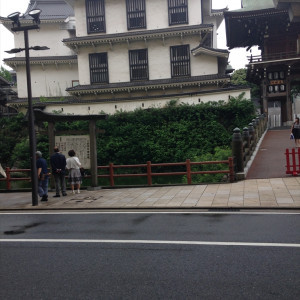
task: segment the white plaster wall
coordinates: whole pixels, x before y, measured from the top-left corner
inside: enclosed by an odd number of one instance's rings
[[[62,42],[63,39],[69,37],[69,34],[67,30],[60,30],[60,23],[56,23],[54,24],[41,24],[39,31],[35,30],[31,30],[27,33],[29,33],[29,47],[34,46],[46,46],[50,48],[49,50],[42,50],[38,51],[30,50],[30,56],[38,57],[47,56],[61,56],[74,55],[75,53],[69,48],[65,46]],[[24,48],[24,36],[23,32],[14,34],[15,44],[15,48]],[[24,50],[23,52],[17,53],[15,57],[24,57],[25,55]]]
[[[130,82],[129,67],[129,50],[142,49],[148,48],[148,55],[149,77],[150,80],[171,78],[170,55],[170,46],[181,45],[181,41],[178,37],[172,39],[166,39],[164,46],[162,40],[151,40],[146,43],[140,42],[131,43],[129,46],[125,43],[114,45],[112,51],[109,46],[99,46],[95,49],[91,47],[89,48],[82,48],[78,57],[79,79],[81,85],[90,84],[89,61],[89,54],[94,53],[108,52],[109,83]],[[203,55],[193,56],[191,53],[190,57],[191,65],[191,76],[198,76],[218,73],[217,57]],[[182,44],[190,44],[190,50],[199,45],[199,37],[185,37]]]
[[[112,0],[106,0],[105,2],[106,24],[106,33],[108,34],[126,32],[127,30],[126,6],[126,1]]]
[[[126,0],[106,0],[105,3],[106,29],[106,34],[111,34],[116,33],[127,32]],[[167,0],[146,0],[146,18],[147,30],[160,29],[169,27],[168,18],[168,7]],[[87,35],[85,5],[85,0],[80,0],[75,2],[76,29],[78,37]],[[201,24],[201,0],[188,0],[188,13],[189,25]],[[177,26],[184,26],[188,24],[181,24]]]
[[[31,65],[31,75],[32,97],[56,97],[69,96],[65,89],[72,86],[72,80],[78,80],[78,70],[77,65],[72,64],[71,66],[61,64],[57,68],[53,65],[45,65],[45,69],[43,70],[41,65]],[[19,66],[18,69],[17,79],[18,95],[19,98],[27,98],[27,82],[26,75],[25,66]]]
[[[87,34],[86,21],[86,17],[85,0],[79,0],[75,2],[74,9],[75,16],[76,22],[76,35],[77,37],[86,36]]]
[[[54,111],[60,111],[64,114],[86,115],[91,114],[91,115],[96,114],[102,113],[113,114],[119,111],[133,111],[136,109],[144,109],[156,107],[157,108],[161,108],[165,106],[169,101],[174,100],[178,100],[177,104],[184,103],[191,105],[194,104],[205,103],[211,101],[217,101],[222,100],[228,103],[229,97],[237,97],[243,92],[245,92],[245,98],[250,100],[250,89],[246,89],[242,90],[236,90],[225,92],[221,92],[202,94],[190,96],[180,97],[182,96],[159,99],[135,101],[125,101],[115,102],[111,101],[108,103],[84,103],[68,105],[48,105],[44,111],[50,113]]]

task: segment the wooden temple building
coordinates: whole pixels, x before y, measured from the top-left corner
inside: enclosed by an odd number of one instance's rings
[[[261,86],[261,107],[262,113],[268,113],[269,108],[276,102],[280,109],[281,125],[290,125],[297,113],[294,108],[293,104],[292,89],[300,85],[300,0],[289,1],[285,0],[242,0],[242,8],[238,10],[224,12],[227,38],[227,45],[229,49],[241,47],[249,49],[254,46],[258,46],[261,51],[261,55],[248,57],[247,74],[248,80]]]

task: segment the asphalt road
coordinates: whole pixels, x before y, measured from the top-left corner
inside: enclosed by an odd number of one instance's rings
[[[299,214],[283,213],[232,214],[225,213],[79,213],[46,213],[0,214],[0,299],[234,299],[300,299],[300,255]]]

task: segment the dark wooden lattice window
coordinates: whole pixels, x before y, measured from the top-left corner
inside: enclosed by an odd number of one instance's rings
[[[168,0],[169,21],[169,25],[183,24],[187,24],[188,22],[188,5],[187,1],[189,0]]]
[[[106,31],[105,20],[105,11],[104,0],[86,0],[86,8],[87,28],[87,32],[90,33],[95,33],[104,32]]]
[[[127,16],[127,25],[128,29],[146,28],[146,15],[145,4],[145,0],[126,0]]]
[[[108,66],[107,53],[98,53],[94,54],[90,54],[89,56],[90,72],[90,78],[91,84],[102,83],[107,83],[109,82],[108,75]]]
[[[171,70],[171,74],[172,78],[187,76],[190,76],[190,54],[189,45],[184,45],[180,46],[174,46],[170,47]]]
[[[148,80],[148,56],[147,49],[143,49],[139,50],[130,50],[129,53],[130,74],[130,79],[131,81],[144,80]]]

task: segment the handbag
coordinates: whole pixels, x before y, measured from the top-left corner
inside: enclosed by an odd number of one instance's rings
[[[84,177],[85,177],[85,170],[82,166],[80,169],[81,176]]]
[[[294,139],[294,136],[292,132],[290,135],[290,138],[291,140]]]

